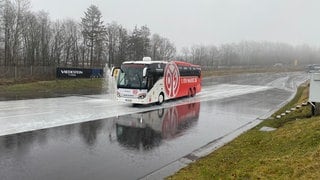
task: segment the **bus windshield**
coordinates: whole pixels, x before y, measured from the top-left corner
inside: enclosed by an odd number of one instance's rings
[[[146,66],[142,64],[125,64],[121,66],[121,70],[118,78],[118,82],[117,84],[118,88],[137,89],[146,89],[146,78],[147,77],[143,78],[143,68]]]

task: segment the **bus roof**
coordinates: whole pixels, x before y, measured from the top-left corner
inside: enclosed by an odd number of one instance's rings
[[[169,62],[173,62],[178,65],[185,66],[200,67],[199,65],[195,65],[187,62],[181,61],[126,61],[122,63],[125,64],[155,64],[160,63],[167,64]]]
[[[125,64],[154,64],[161,63],[165,63],[165,64],[169,62],[165,61],[126,61],[122,63]]]
[[[201,66],[193,64],[187,62],[181,61],[171,61],[174,62],[178,65],[185,66],[199,67]]]

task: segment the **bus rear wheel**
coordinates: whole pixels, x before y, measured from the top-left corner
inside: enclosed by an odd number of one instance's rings
[[[160,105],[164,102],[164,97],[163,93],[160,93],[158,97],[158,101],[157,104]]]
[[[196,93],[196,89],[194,88],[190,88],[190,91],[191,97],[194,97]]]

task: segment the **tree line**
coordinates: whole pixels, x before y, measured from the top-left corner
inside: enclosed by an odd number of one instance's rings
[[[198,64],[208,68],[216,68],[230,66],[249,66],[253,67],[266,66],[273,66],[277,65],[284,66],[299,66],[309,64],[319,63],[320,55],[320,49],[311,47],[308,45],[301,45],[293,46],[288,44],[282,43],[263,42],[247,41],[243,41],[239,43],[223,44],[219,46],[213,46],[215,45],[208,46],[198,45],[194,45],[190,47],[183,47],[179,56],[179,58],[195,64]]]
[[[309,64],[318,62],[320,56],[320,52],[319,48],[314,48],[307,45],[294,46],[283,43],[245,41],[238,43],[223,44],[218,46],[212,45],[208,46],[198,45],[194,45],[182,48],[178,55],[175,45],[167,38],[163,37],[158,34],[151,34],[150,30],[147,26],[135,27],[131,30],[125,28],[116,22],[106,23],[102,21],[102,14],[97,6],[92,5],[84,11],[83,17],[78,21],[72,19],[58,20],[52,21],[47,13],[43,11],[36,12],[30,11],[30,0],[0,0],[0,66],[42,66],[65,67],[104,67],[106,63],[110,66],[119,65],[124,61],[129,60],[140,60],[145,56],[149,56],[153,59],[160,60],[169,60],[174,58],[179,60],[183,60],[204,66],[210,68],[217,68],[223,66],[256,66],[280,64],[288,65],[297,64]]]
[[[140,60],[145,56],[152,56],[153,59],[170,59],[174,57],[176,49],[173,43],[168,39],[157,34],[151,36],[150,29],[146,26],[136,27],[132,30],[128,30],[115,22],[105,24],[102,20],[102,14],[97,6],[91,5],[85,12],[80,22],[71,19],[51,21],[48,13],[42,11],[33,13],[30,9],[30,0],[1,0],[0,45],[0,66],[46,66],[69,67],[104,67],[106,63],[110,66],[114,65],[118,65],[122,62],[129,59],[136,60]]]

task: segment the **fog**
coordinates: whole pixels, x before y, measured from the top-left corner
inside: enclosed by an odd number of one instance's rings
[[[152,33],[157,33],[168,38],[174,42],[178,49],[185,46],[189,46],[193,44],[210,45],[219,45],[224,43],[228,43],[244,41],[260,41],[281,42],[294,45],[303,44],[308,44],[312,46],[318,46],[320,41],[320,34],[319,36],[320,25],[317,21],[317,17],[320,17],[319,7],[320,2],[315,0],[301,1],[303,0],[240,0],[199,0],[195,1],[187,0],[161,0],[157,1],[143,0],[110,0],[106,1],[102,0],[87,0],[83,1],[71,0],[66,1],[60,0],[51,1],[47,0],[31,0],[32,9],[36,10],[44,10],[48,12],[53,19],[59,19],[70,18],[78,20],[83,16],[86,9],[92,3],[98,6],[102,13],[105,22],[110,22],[115,21],[127,28],[132,29],[135,25],[139,26],[146,25],[151,29]]]

